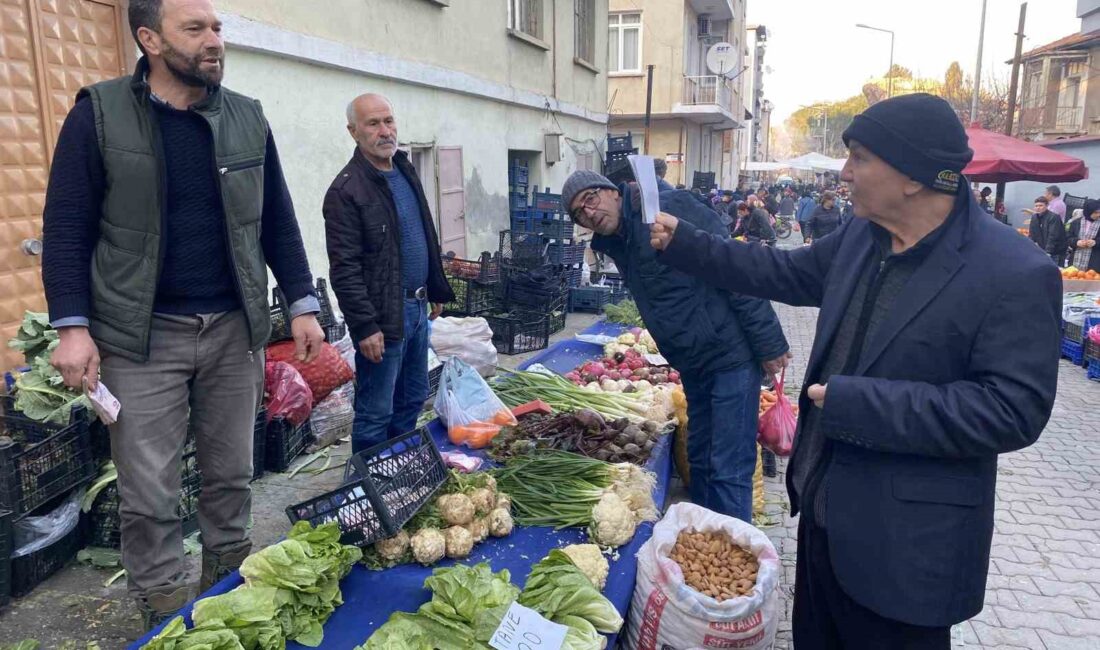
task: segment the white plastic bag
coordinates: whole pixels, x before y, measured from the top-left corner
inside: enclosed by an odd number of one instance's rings
[[[451,357],[445,362],[434,404],[435,411],[441,420],[449,429],[458,425],[467,425],[477,422],[500,425],[516,423],[510,411],[494,393],[487,383],[473,367],[457,357]],[[510,417],[510,422],[501,421]]]
[[[334,343],[334,347],[336,348],[340,355],[349,365],[353,372],[356,370],[355,356],[356,352],[356,344],[352,340],[350,336],[349,329],[340,340]]]
[[[319,450],[335,444],[339,440],[351,434],[354,416],[354,401],[355,391],[353,382],[349,382],[335,390],[313,408],[310,418],[312,432],[315,440],[309,448],[313,451]]]
[[[431,346],[441,360],[445,361],[449,358],[456,357],[473,367],[484,376],[492,375],[497,364],[497,351],[492,342],[492,332],[485,318],[474,317],[460,318],[438,318],[432,323],[431,338]]]
[[[80,517],[80,506],[85,490],[74,490],[66,501],[45,515],[25,517],[13,524],[14,542],[15,550],[10,557],[14,558],[25,556],[45,548],[62,539],[78,525]]]
[[[663,518],[654,526],[653,535],[638,552],[638,571],[626,632],[626,647],[638,650],[713,648],[738,648],[763,649],[771,647],[778,624],[778,585],[781,573],[780,561],[773,545],[765,534],[749,524],[690,503],[678,503],[670,507]],[[680,566],[668,557],[679,533],[684,530],[703,532],[724,531],[739,545],[752,551],[759,562],[756,584],[751,595],[719,601],[696,591],[686,584]]]

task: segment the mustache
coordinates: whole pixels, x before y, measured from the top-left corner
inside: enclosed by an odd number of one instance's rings
[[[396,146],[397,143],[395,139],[391,138],[382,138],[376,141],[376,145],[390,144]]]

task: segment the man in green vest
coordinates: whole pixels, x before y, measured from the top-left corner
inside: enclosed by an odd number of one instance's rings
[[[69,387],[94,389],[100,377],[122,404],[117,423],[110,427],[112,456],[118,471],[123,567],[148,627],[176,611],[189,600],[179,517],[180,464],[188,428],[194,430],[203,485],[198,507],[203,546],[201,591],[234,570],[251,551],[247,530],[251,500],[253,426],[264,383],[264,347],[271,330],[267,298],[268,265],[291,305],[291,326],[299,360],[313,360],[323,341],[310,269],[272,136],[258,102],[220,87],[225,62],[219,22],[210,0],[130,0],[128,22],[143,55],[133,75],[82,88],[58,138],[44,212],[43,278],[52,323],[61,336],[52,360]]]

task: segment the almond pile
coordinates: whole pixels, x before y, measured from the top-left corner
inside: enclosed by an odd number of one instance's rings
[[[670,555],[671,559],[680,565],[687,584],[694,589],[719,601],[747,595],[752,592],[757,576],[759,565],[755,556],[749,551],[735,544],[727,534],[721,531],[709,532],[685,531],[680,533]]]

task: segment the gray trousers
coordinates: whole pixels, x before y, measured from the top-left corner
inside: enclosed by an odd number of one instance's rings
[[[102,381],[121,402],[118,422],[110,427],[112,457],[118,470],[123,568],[127,570],[130,595],[143,599],[150,590],[160,592],[185,586],[181,523],[177,511],[181,483],[181,458],[190,419],[196,435],[197,461],[203,478],[197,513],[205,551],[216,553],[232,552],[247,544],[247,527],[251,504],[252,449],[255,415],[264,387],[264,352],[250,352],[245,318],[242,311],[190,316],[154,315],[148,362],[139,363],[107,353],[102,360]]]

